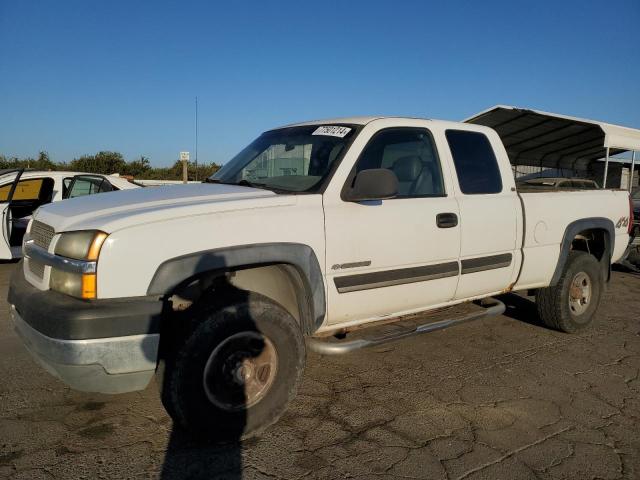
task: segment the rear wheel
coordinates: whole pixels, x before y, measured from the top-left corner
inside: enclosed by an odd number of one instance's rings
[[[304,338],[296,321],[286,310],[263,296],[246,292],[243,298],[238,298],[230,306],[203,308],[184,337],[166,355],[164,369],[161,370],[162,400],[167,411],[178,425],[199,436],[218,441],[236,441],[254,436],[279,419],[295,395],[304,368],[305,358]]]
[[[603,275],[599,262],[594,256],[582,251],[571,251],[568,256],[565,268],[557,284],[543,289],[539,289],[536,298],[537,308],[541,320],[549,327],[569,333],[573,333],[585,328],[592,323],[600,303],[603,287]]]

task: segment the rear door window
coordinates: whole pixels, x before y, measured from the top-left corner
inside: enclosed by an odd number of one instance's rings
[[[483,134],[478,132],[459,130],[446,130],[446,136],[452,155],[461,191],[465,194],[495,194],[502,192],[502,180],[496,157],[488,138]]]
[[[112,191],[113,187],[108,180],[101,176],[94,176],[85,175],[74,177],[73,181],[67,189],[67,194],[66,198],[72,198],[99,193]]]

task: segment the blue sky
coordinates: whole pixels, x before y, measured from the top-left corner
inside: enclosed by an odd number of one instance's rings
[[[199,161],[223,163],[266,128],[305,119],[374,114],[460,119],[498,103],[515,105],[640,127],[640,1],[429,1],[256,1],[232,2],[30,1],[0,0],[0,155],[33,156],[45,149],[57,162],[103,150],[121,151],[128,160],[145,154],[157,166],[173,163],[181,150],[194,150],[194,96],[199,97]]]

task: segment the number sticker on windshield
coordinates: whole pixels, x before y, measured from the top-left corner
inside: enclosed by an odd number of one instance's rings
[[[341,126],[319,126],[311,135],[322,135],[338,137],[342,138],[350,132],[352,128]]]

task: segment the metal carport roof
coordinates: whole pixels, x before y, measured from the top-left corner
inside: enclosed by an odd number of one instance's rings
[[[601,122],[534,110],[498,105],[477,114],[464,121],[470,123],[484,125],[495,129],[502,139],[512,164],[517,165],[532,165],[549,168],[584,170],[590,163],[627,151],[640,151],[640,130]]]

